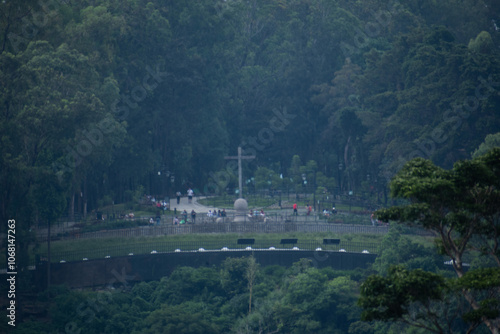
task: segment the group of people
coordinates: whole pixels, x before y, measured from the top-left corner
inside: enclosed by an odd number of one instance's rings
[[[225,217],[227,216],[224,208],[221,212],[220,208],[218,211],[215,209],[214,208],[213,213],[210,209],[209,212],[208,210],[207,217],[211,218],[216,217]]]
[[[337,214],[337,210],[336,210],[335,206],[333,206],[331,211],[329,211],[326,209],[323,210],[323,214],[325,217],[329,217],[332,214]]]
[[[330,211],[326,209],[323,210],[323,215],[327,217],[331,215],[329,214],[336,214],[337,212],[335,206],[333,206],[331,211]],[[310,204],[306,204],[306,215],[309,216],[310,216],[313,210],[311,205]],[[294,216],[298,216],[298,207],[297,203],[294,203],[292,207],[293,209],[293,214]]]
[[[166,210],[169,209],[169,204],[167,201],[163,200],[157,200],[154,196],[148,195],[144,195],[145,199],[146,199],[146,203],[148,203],[155,206],[160,209]]]
[[[196,222],[196,216],[197,214],[194,209],[193,209],[190,214],[190,220],[188,220],[188,216],[189,216],[188,212],[185,210],[181,213],[181,217],[180,220],[178,216],[174,216],[173,221],[173,225],[182,225],[187,223],[191,224],[195,224]],[[214,208],[213,213],[210,209],[207,214],[207,217],[211,218],[226,217],[226,212],[224,208],[221,212],[221,210],[216,211]]]
[[[185,210],[184,209],[181,215],[182,219],[180,221],[178,217],[179,216],[174,216],[173,221],[173,225],[180,225],[188,223],[195,224],[196,220],[196,213],[194,209],[193,209],[190,214],[191,218],[191,221],[188,220],[188,212]]]
[[[192,200],[194,195],[194,192],[190,187],[187,191],[188,203],[192,204]],[[179,191],[177,191],[176,194],[177,204],[180,204],[180,199],[182,195],[183,194]]]
[[[151,217],[149,220],[149,224],[152,225],[159,225],[161,222],[161,218],[162,217],[158,216],[155,218]]]
[[[257,210],[254,211],[250,210],[248,217],[251,218],[258,217],[265,218],[265,213],[263,209],[261,209],[260,212]]]

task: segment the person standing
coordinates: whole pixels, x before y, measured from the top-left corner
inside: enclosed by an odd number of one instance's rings
[[[195,213],[194,208],[191,212],[192,224],[195,224],[196,216],[196,211]]]
[[[293,215],[298,216],[297,208],[297,204],[295,202],[293,205]]]
[[[188,198],[188,203],[192,203],[192,199],[194,194],[193,190],[190,187],[187,192]]]
[[[177,191],[176,196],[177,200],[177,204],[180,204],[180,200],[181,196],[182,195],[180,191]]]

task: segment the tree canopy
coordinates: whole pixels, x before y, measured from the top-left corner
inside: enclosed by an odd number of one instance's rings
[[[398,312],[392,312],[391,303],[404,306],[411,302],[419,302],[423,303],[438,300],[444,300],[443,291],[447,289],[460,291],[472,310],[463,313],[463,318],[471,323],[471,329],[483,323],[495,334],[500,326],[500,307],[499,301],[500,275],[500,206],[500,148],[495,148],[483,155],[472,159],[457,162],[451,170],[445,170],[422,158],[417,158],[407,163],[391,182],[391,192],[394,197],[406,200],[405,204],[377,211],[377,215],[382,220],[420,226],[434,233],[440,252],[449,258],[457,278],[445,284],[441,278],[430,272],[408,271],[392,269],[387,278],[376,276],[364,283],[360,303],[365,309],[365,319],[385,319],[394,318],[403,319],[410,314],[409,308],[398,308]],[[402,285],[401,289],[397,289],[398,284],[394,285],[394,281],[400,279],[412,285],[411,289]],[[466,263],[466,259],[471,260],[475,256],[480,256],[481,261],[477,263]],[[432,284],[426,283],[429,279],[438,286],[434,289]],[[415,299],[416,296],[425,300]]]
[[[293,190],[312,194],[359,195],[387,204],[388,181],[399,172],[392,186],[393,195],[413,202],[392,217],[410,220],[442,234],[442,248],[452,259],[457,272],[464,278],[463,257],[471,246],[498,262],[496,214],[493,203],[497,201],[495,155],[485,155],[463,163],[488,135],[500,132],[500,82],[498,1],[421,0],[408,2],[325,0],[258,0],[162,1],[157,0],[5,1],[0,6],[0,218],[18,220],[19,248],[26,253],[32,240],[31,227],[45,226],[61,215],[84,216],[107,203],[130,203],[142,193],[164,197],[192,188],[200,193],[227,192],[233,194],[237,184],[233,166],[224,159],[239,147],[257,158],[245,164],[251,191]],[[284,309],[283,314],[292,319],[296,313]],[[494,145],[488,136],[486,146]]]
[[[142,187],[150,194],[167,195],[192,187],[205,191],[216,175],[227,168],[224,158],[239,146],[258,157],[247,166],[253,176],[259,167],[268,168],[288,180],[289,163],[295,154],[305,161],[317,161],[316,172],[335,181],[317,185],[334,192],[380,193],[405,161],[419,155],[447,168],[477,147],[486,134],[499,132],[500,124],[495,112],[499,105],[499,67],[497,46],[499,39],[496,18],[499,8],[492,0],[468,1],[457,7],[455,1],[421,1],[420,5],[401,3],[304,0],[276,1],[208,1],[196,4],[186,1],[99,1],[58,1],[48,4],[25,0],[19,5],[7,0],[1,7],[0,64],[2,119],[2,202],[2,217],[6,218],[16,207],[17,198],[26,198],[32,175],[28,169],[36,165],[53,170],[64,183],[68,213],[96,209],[105,196],[118,203],[130,200],[129,194]],[[273,183],[273,188],[291,186],[281,181]],[[235,177],[227,185],[237,187]],[[173,179],[158,178],[158,172]],[[16,175],[15,184],[8,175]]]

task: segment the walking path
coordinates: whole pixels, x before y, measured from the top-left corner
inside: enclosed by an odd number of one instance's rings
[[[180,198],[180,202],[181,203],[177,204],[177,200],[175,197],[170,200],[170,210],[173,211],[176,209],[178,213],[184,211],[182,210],[186,210],[189,214],[193,209],[196,213],[206,213],[210,210],[211,211],[222,209],[220,208],[216,208],[208,206],[205,206],[197,202],[198,199],[202,199],[205,197],[193,197],[192,201],[190,204],[187,197],[182,197]]]
[[[182,213],[185,209],[189,214],[193,209],[197,214],[202,213],[207,213],[209,210],[213,212],[214,210],[218,211],[224,209],[220,207],[206,206],[201,204],[196,200],[207,198],[205,197],[193,197],[192,201],[190,204],[187,197],[181,197],[178,205],[176,197],[170,199],[170,210],[173,211],[177,208],[177,213]],[[298,210],[300,216],[306,215],[307,209],[304,207],[300,207]],[[283,214],[284,210],[279,209],[277,210],[266,210],[266,213],[270,213],[275,211]],[[234,211],[231,205],[231,208],[225,208],[227,213],[233,213]],[[290,207],[288,214],[292,215],[293,210]],[[311,216],[318,213],[312,212]]]

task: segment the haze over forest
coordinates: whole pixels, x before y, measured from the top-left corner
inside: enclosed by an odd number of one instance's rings
[[[391,177],[410,159],[419,155],[449,169],[456,160],[465,159],[485,140],[485,135],[500,132],[499,2],[492,0],[470,1],[344,1],[340,0],[220,1],[58,1],[4,1],[0,6],[1,158],[0,195],[2,220],[15,215],[27,224],[42,217],[41,208],[56,208],[47,216],[94,210],[101,204],[129,202],[137,188],[149,194],[168,195],[191,186],[201,193],[223,192],[238,187],[234,167],[223,157],[236,154],[238,146],[257,159],[245,163],[245,178],[257,177],[255,188],[290,189],[300,183],[301,170],[331,193],[384,194]]]
[[[0,285],[17,288],[17,298],[1,296],[18,304],[19,333],[80,332],[105,333],[398,333],[410,331],[410,325],[422,328],[411,333],[473,331],[498,333],[499,315],[500,257],[498,149],[481,155],[500,138],[500,0],[91,0],[5,0],[0,3],[0,213],[0,233],[7,241],[0,257],[20,274]],[[180,267],[160,281],[138,283],[123,290],[77,291],[50,284],[50,241],[42,245],[35,232],[55,224],[62,217],[82,215],[81,225],[105,226],[95,220],[99,208],[114,205],[126,208],[145,194],[164,198],[193,187],[196,195],[234,195],[238,183],[235,161],[224,158],[237,155],[238,147],[254,159],[244,161],[244,194],[297,191],[317,195],[355,196],[382,207],[390,205],[389,184],[392,178],[392,194],[407,206],[378,210],[381,220],[392,222],[385,236],[351,234],[343,239],[361,243],[378,238],[380,245],[375,262],[369,269],[348,271],[315,268],[305,258],[288,268],[273,266],[260,268],[253,258],[227,258],[220,267]],[[33,291],[28,264],[46,250],[47,291]],[[430,246],[430,240],[394,223],[415,222],[440,237],[438,251]],[[54,241],[54,249],[97,250],[102,239],[85,241]],[[132,240],[120,237],[105,241],[118,247]],[[443,253],[454,271],[443,268]],[[12,329],[4,317],[0,331]],[[38,319],[28,314],[35,309]],[[163,223],[173,215],[163,215]]]

